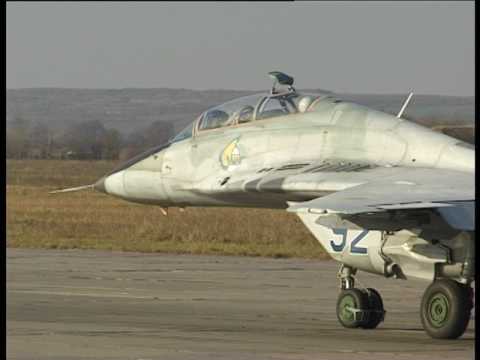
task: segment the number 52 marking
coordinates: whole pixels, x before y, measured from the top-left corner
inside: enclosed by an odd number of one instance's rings
[[[333,251],[338,252],[342,252],[345,247],[347,243],[347,237],[348,229],[333,229],[333,233],[337,235],[342,235],[342,239],[341,239],[340,243],[335,243],[332,239],[330,242]],[[350,248],[350,252],[356,254],[367,254],[367,248],[361,247],[357,244],[368,234],[369,230],[364,230],[360,233],[352,240]]]

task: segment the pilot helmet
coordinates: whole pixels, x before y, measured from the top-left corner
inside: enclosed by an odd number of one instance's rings
[[[240,110],[238,116],[238,121],[239,123],[251,121],[252,119],[253,114],[254,110],[253,106],[247,105]]]
[[[226,122],[228,120],[229,116],[227,113],[221,110],[217,109],[213,109],[206,114],[204,122],[205,120],[209,125],[210,126],[220,126]]]
[[[298,106],[298,111],[302,113],[306,111],[312,103],[314,99],[313,98],[312,96],[305,96],[299,101]]]

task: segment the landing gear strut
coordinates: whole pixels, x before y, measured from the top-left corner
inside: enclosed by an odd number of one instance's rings
[[[471,310],[473,306],[473,291],[470,285],[464,285],[452,280],[442,279],[433,282],[426,290],[423,296],[421,304],[421,321],[426,332],[433,338],[446,339],[454,339],[460,337],[465,331],[469,321]]]
[[[456,281],[448,279],[441,279],[434,281],[426,290],[421,301],[421,320],[425,330],[432,338],[445,339],[455,339],[461,336],[467,328],[473,306],[473,290],[470,284],[462,284]],[[369,288],[363,289],[355,288],[355,281],[354,276],[357,270],[343,264],[338,274],[341,281],[341,291],[338,297],[336,311],[339,322],[346,328],[354,328],[375,329],[384,319],[385,312],[381,296],[375,289]]]
[[[355,283],[354,279],[355,269],[342,265],[339,272],[339,277],[341,280],[341,291],[338,297],[336,311],[338,320],[344,327],[351,328],[357,328],[372,329],[377,327],[380,322],[384,319],[385,312],[382,299],[380,295],[376,290],[371,288],[363,289],[354,288]]]

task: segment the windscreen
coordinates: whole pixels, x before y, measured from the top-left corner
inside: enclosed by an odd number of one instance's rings
[[[187,139],[192,137],[193,124],[194,123],[190,124],[174,137],[168,142],[173,143]]]

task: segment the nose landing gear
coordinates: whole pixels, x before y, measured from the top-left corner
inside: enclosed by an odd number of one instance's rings
[[[373,329],[377,327],[384,319],[385,315],[385,311],[383,305],[383,301],[378,291],[372,288],[368,288],[363,291],[367,293],[367,295],[369,302],[369,315],[362,327],[366,329]]]
[[[384,320],[385,312],[382,299],[377,290],[371,288],[363,289],[354,288],[354,280],[353,276],[355,271],[348,267],[342,266],[339,273],[341,279],[342,289],[338,297],[336,311],[339,322],[346,328],[358,328],[371,329],[375,328]]]
[[[365,321],[366,316],[365,316],[368,305],[368,300],[365,295],[360,289],[353,288],[351,289],[346,289],[341,292],[338,298],[336,310],[339,322],[346,328],[359,328]]]

